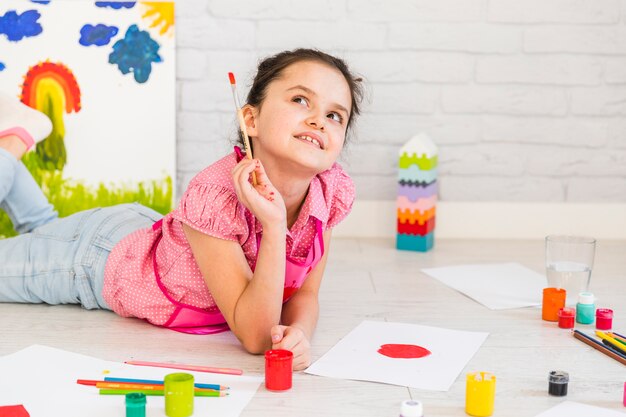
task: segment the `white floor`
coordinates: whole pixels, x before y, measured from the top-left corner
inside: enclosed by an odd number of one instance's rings
[[[331,254],[321,294],[321,317],[316,334],[312,342],[314,360],[318,358],[363,320],[380,320],[421,324],[458,329],[490,332],[490,336],[464,370],[448,392],[433,392],[375,383],[324,378],[301,373],[295,374],[293,389],[283,393],[271,393],[261,387],[242,416],[398,416],[400,401],[411,398],[422,400],[427,416],[464,416],[465,373],[483,369],[497,375],[497,390],[494,416],[534,416],[566,399],[626,412],[622,402],[626,367],[574,339],[569,332],[540,319],[540,310],[532,308],[492,311],[421,273],[420,268],[460,264],[515,261],[539,272],[544,272],[544,250],[542,241],[501,241],[437,240],[435,249],[427,253],[396,251],[391,239],[334,239],[331,245]],[[166,360],[214,366],[242,368],[248,374],[263,374],[264,357],[246,354],[231,333],[209,336],[191,336],[157,328],[138,320],[121,318],[110,312],[84,310],[75,306],[57,306],[0,304],[0,356],[34,344],[42,344],[109,360],[122,361],[132,357],[158,361]],[[598,305],[615,310],[614,328],[626,334],[626,241],[598,241],[591,288],[598,298]],[[550,370],[564,370],[570,373],[569,395],[563,398],[549,397],[547,377]]]

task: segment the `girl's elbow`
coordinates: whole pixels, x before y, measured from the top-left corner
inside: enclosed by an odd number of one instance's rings
[[[267,342],[257,337],[249,337],[251,338],[242,339],[241,341],[242,345],[247,352],[251,354],[256,354],[254,355],[262,354],[268,349]]]

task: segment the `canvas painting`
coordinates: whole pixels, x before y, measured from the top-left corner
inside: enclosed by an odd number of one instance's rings
[[[61,216],[92,207],[136,201],[163,213],[171,209],[174,196],[176,132],[174,2],[130,2],[3,0],[0,6],[0,90],[47,115],[53,123],[53,132],[22,159]],[[9,236],[13,234],[9,219],[0,212],[0,235]]]

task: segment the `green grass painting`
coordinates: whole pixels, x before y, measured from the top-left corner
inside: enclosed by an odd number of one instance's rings
[[[125,203],[136,202],[151,208],[166,215],[172,208],[172,200],[173,184],[170,175],[158,180],[118,185],[101,184],[97,186],[89,186],[80,181],[62,178],[62,170],[51,169],[43,164],[41,159],[36,152],[30,152],[24,156],[22,160],[42,189],[44,193],[59,213],[59,217],[65,217],[76,212],[97,207],[105,207]],[[8,237],[17,235],[9,218],[4,211],[0,210],[0,237]]]

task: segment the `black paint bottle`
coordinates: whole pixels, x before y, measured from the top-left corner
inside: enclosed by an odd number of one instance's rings
[[[551,371],[549,374],[549,394],[553,396],[566,396],[567,394],[569,378],[569,373],[562,371]]]

